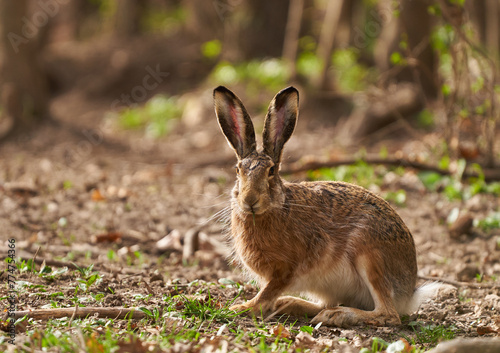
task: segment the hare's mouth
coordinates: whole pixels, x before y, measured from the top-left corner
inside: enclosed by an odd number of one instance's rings
[[[265,212],[265,209],[260,202],[249,203],[245,202],[241,202],[240,204],[239,202],[239,207],[242,212],[247,215],[251,215],[256,216],[254,215],[259,215]]]

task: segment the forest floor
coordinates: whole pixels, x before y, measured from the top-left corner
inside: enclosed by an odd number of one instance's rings
[[[398,327],[311,327],[305,318],[280,317],[263,320],[231,315],[226,309],[230,302],[250,299],[257,291],[256,286],[228,263],[224,243],[224,223],[216,214],[228,206],[230,190],[234,182],[233,156],[220,132],[209,102],[200,119],[180,121],[168,136],[157,140],[148,139],[141,133],[118,130],[104,115],[110,106],[72,90],[55,97],[51,109],[55,122],[0,146],[0,250],[3,257],[9,256],[8,239],[15,239],[16,270],[12,274],[17,282],[15,301],[17,310],[31,310],[81,307],[143,307],[163,310],[159,318],[137,321],[66,318],[48,321],[30,319],[18,325],[15,341],[18,351],[40,351],[45,343],[50,351],[71,351],[72,344],[85,344],[89,352],[108,351],[96,343],[110,332],[120,352],[243,351],[291,351],[295,349],[358,351],[379,344],[380,351],[386,348],[381,340],[391,343],[403,339],[421,350],[435,346],[439,341],[456,337],[479,337],[498,336],[500,332],[500,287],[500,232],[498,228],[484,229],[476,225],[500,210],[499,196],[487,192],[452,200],[443,192],[428,190],[414,170],[376,166],[357,166],[369,176],[353,178],[388,199],[411,230],[417,247],[420,283],[430,277],[450,283]],[[360,149],[343,149],[334,143],[335,125],[317,122],[305,109],[294,135],[285,149],[284,167],[308,155],[320,157],[349,153]],[[423,150],[423,143],[397,133],[382,137],[366,148],[368,153],[378,153],[384,145],[391,156],[399,150],[405,155]],[[457,236],[450,236],[448,221],[456,218],[457,212],[477,221]],[[4,308],[8,307],[8,264],[2,261],[0,294]],[[315,173],[297,173],[285,177],[291,181],[305,180]],[[196,92],[205,101],[211,101],[211,90]],[[3,335],[1,351],[14,350]],[[187,243],[194,234],[198,234],[198,244]],[[436,141],[436,135],[428,133],[425,141]],[[36,264],[32,266],[27,261],[34,258]],[[257,116],[257,127],[263,116]]]

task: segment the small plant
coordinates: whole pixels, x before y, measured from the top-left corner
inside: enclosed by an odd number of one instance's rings
[[[213,81],[225,85],[233,85],[240,82],[245,82],[250,93],[259,93],[262,89],[266,89],[272,92],[285,87],[290,77],[289,71],[284,62],[278,59],[267,59],[260,61],[255,60],[235,65],[228,62],[220,62],[214,69],[211,75]]]
[[[385,350],[389,345],[389,343],[380,338],[376,337],[372,337],[372,344],[371,349],[365,348],[360,349],[360,353],[373,353],[384,352]]]
[[[300,329],[300,331],[305,332],[311,334],[313,333],[314,329],[313,327],[309,326],[301,326]]]
[[[24,260],[16,262],[16,265],[19,272],[21,274],[25,272],[34,273],[36,272],[35,264],[33,260],[31,259],[27,260]]]
[[[404,206],[406,202],[406,194],[405,190],[400,190],[387,192],[384,196],[384,199],[390,202],[392,202],[399,206]]]
[[[79,282],[79,287],[86,293],[93,284],[100,281],[103,278],[98,274],[96,273],[84,279],[80,279],[76,280]]]
[[[145,313],[148,319],[154,322],[159,322],[161,318],[161,309],[157,307],[155,307],[150,310],[148,308],[142,307],[138,309]]]
[[[91,276],[94,272],[93,271],[94,264],[92,264],[87,267],[81,267],[74,263],[72,263],[76,268],[76,269],[83,277],[87,277]]]
[[[201,49],[203,56],[208,59],[215,59],[220,55],[222,48],[222,43],[218,40],[216,39],[203,43]]]
[[[443,192],[449,200],[468,200],[473,196],[480,193],[486,193],[500,196],[500,183],[496,182],[486,183],[483,173],[479,165],[475,164],[471,166],[471,170],[476,172],[478,176],[470,179],[466,182],[462,181],[462,176],[465,170],[466,165],[464,160],[458,160],[458,172],[452,176],[444,176],[436,172],[423,171],[418,174],[418,177],[427,189],[434,192]],[[449,158],[443,158],[439,164],[441,168],[446,169],[448,168]]]
[[[158,95],[150,99],[144,106],[138,107],[130,107],[125,109],[119,113],[119,124],[125,129],[144,129],[147,137],[158,138],[169,133],[177,120],[181,117],[183,110],[177,98]]]
[[[217,322],[230,322],[240,314],[230,310],[229,307],[236,298],[229,303],[224,305],[219,301],[211,296],[210,291],[208,293],[205,297],[201,296],[196,298],[189,298],[183,295],[175,296],[174,299],[176,308],[179,309],[183,317],[194,317],[202,321]]]
[[[97,282],[98,283],[102,280],[102,276],[97,272],[93,270],[94,265],[92,264],[87,267],[80,267],[77,265],[73,263],[77,270],[82,276],[84,278],[77,279],[78,283],[79,281],[78,287],[86,293],[89,290],[90,286]]]
[[[456,327],[453,326],[447,327],[443,325],[430,324],[426,325],[418,322],[409,323],[414,331],[417,340],[419,344],[429,344],[434,347],[437,343],[455,338],[456,332]]]
[[[312,170],[308,172],[308,180],[326,180],[343,181],[356,184],[368,188],[374,185],[380,186],[383,182],[383,176],[387,173],[387,169],[382,166],[374,166],[361,160],[353,165],[344,165],[332,168],[324,168],[317,170]]]
[[[342,92],[350,93],[365,90],[370,84],[374,84],[377,76],[376,72],[373,68],[369,68],[359,63],[360,51],[355,48],[349,48],[345,49],[340,49],[335,51],[332,56],[332,66],[337,76],[335,76],[337,85]]]
[[[56,269],[52,269],[52,268],[43,264],[39,272],[39,277],[49,281],[53,281],[58,277],[68,272],[68,268],[64,267]]]
[[[500,212],[494,212],[489,215],[485,218],[481,220],[476,221],[474,225],[485,231],[487,231],[500,228]]]
[[[111,249],[110,249],[107,254],[107,256],[108,260],[112,261],[116,261],[118,257],[115,251]]]

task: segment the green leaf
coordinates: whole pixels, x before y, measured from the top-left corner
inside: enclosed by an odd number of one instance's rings
[[[140,307],[137,309],[141,311],[145,314],[150,318],[153,318],[153,314],[148,308],[144,307]]]
[[[313,327],[309,326],[301,326],[300,329],[300,331],[305,332],[311,334],[313,333],[314,329]]]
[[[435,172],[424,171],[417,174],[419,178],[426,188],[432,191],[436,191],[438,184],[443,180],[443,176],[440,174],[436,172]]]
[[[438,166],[442,169],[449,169],[450,161],[450,157],[448,155],[444,155],[439,162]]]
[[[427,109],[423,109],[418,115],[418,122],[421,127],[425,128],[432,127],[434,124],[434,114]]]
[[[220,41],[216,39],[214,40],[203,43],[201,49],[203,56],[209,59],[214,59],[220,55],[222,49],[222,45]]]
[[[443,84],[441,88],[442,93],[444,97],[448,97],[451,93],[451,87],[447,84]]]
[[[390,57],[390,62],[395,65],[399,65],[402,64],[403,60],[401,53],[397,52],[393,52]]]

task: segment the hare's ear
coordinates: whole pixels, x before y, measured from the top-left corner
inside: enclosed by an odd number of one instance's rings
[[[235,151],[239,159],[244,158],[256,150],[256,143],[254,127],[248,114],[240,99],[232,92],[223,86],[219,86],[214,91],[214,104],[216,113],[220,127],[228,142]]]
[[[296,123],[298,114],[299,96],[297,89],[293,87],[289,87],[280,91],[271,102],[269,106],[267,115],[264,122],[263,141],[264,152],[272,158],[274,163],[279,165],[283,148],[285,144],[293,133]]]

